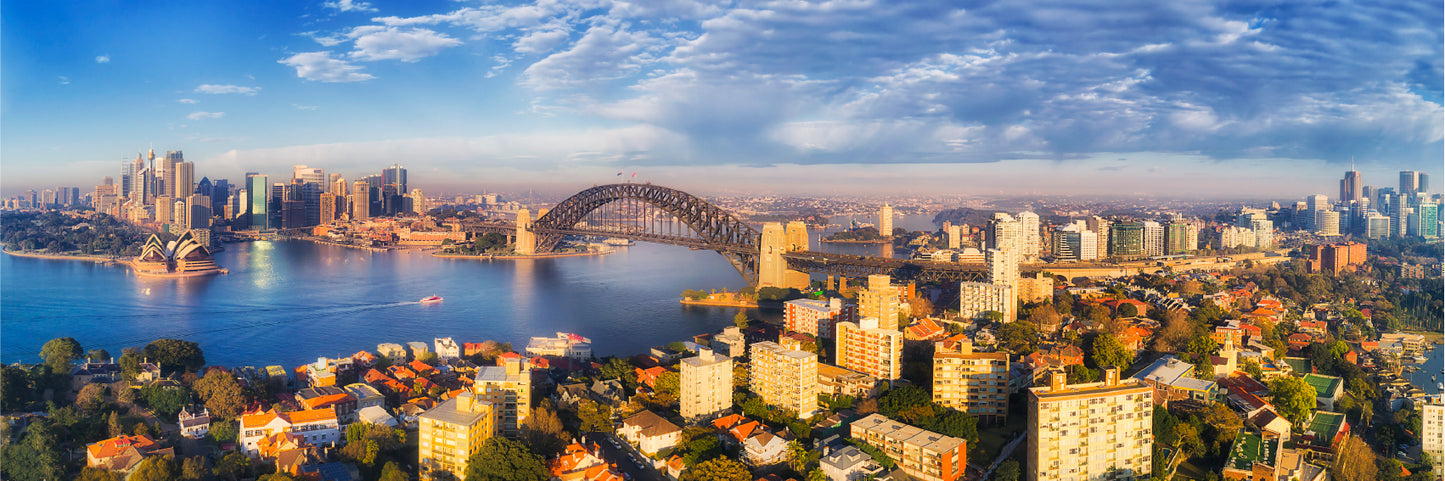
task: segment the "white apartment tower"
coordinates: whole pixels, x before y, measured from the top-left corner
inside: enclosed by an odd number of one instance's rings
[[[765,341],[752,344],[749,349],[751,359],[750,364],[749,389],[767,404],[797,413],[798,418],[809,418],[816,410],[818,387],[816,354],[785,348],[775,342]]]
[[[1027,428],[1026,480],[1031,481],[1052,481],[1106,479],[1107,473],[1113,473],[1113,479],[1148,479],[1152,468],[1152,434],[1153,390],[1149,385],[1136,383],[1133,379],[1120,380],[1118,368],[1105,368],[1103,382],[1066,385],[1066,374],[1058,371],[1047,373],[1048,385],[1029,389]]]
[[[1165,254],[1165,231],[1164,226],[1157,222],[1153,221],[1143,221],[1143,243],[1144,255],[1147,257],[1160,256]]]
[[[1423,404],[1421,409],[1422,419],[1422,451],[1430,454],[1431,458],[1435,463],[1434,469],[1437,473],[1445,470],[1441,465],[1441,460],[1445,460],[1445,405],[1442,405],[1442,398],[1437,397]]]
[[[1020,213],[1017,218],[1019,224],[1020,238],[1019,253],[1024,260],[1035,260],[1039,257],[1041,244],[1040,231],[1040,220],[1038,214],[1027,210]]]
[[[880,235],[887,237],[891,237],[893,234],[893,209],[889,204],[885,203],[879,210],[879,215],[878,230]]]
[[[732,404],[733,362],[730,357],[717,354],[710,349],[702,348],[697,356],[683,359],[680,363],[680,391],[679,402],[682,416],[690,421],[710,418],[727,409]]]

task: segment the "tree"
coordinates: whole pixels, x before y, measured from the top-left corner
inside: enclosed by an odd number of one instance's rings
[[[1006,459],[995,471],[990,481],[1018,481],[1021,473],[1019,464],[1015,459]]]
[[[659,374],[654,383],[654,391],[660,394],[664,394],[669,395],[675,398],[679,395],[680,387],[680,378],[678,373],[670,371]]]
[[[547,402],[537,409],[524,421],[521,429],[523,438],[534,451],[543,456],[549,458],[561,452],[569,440],[569,435],[565,430],[560,418]]]
[[[740,329],[746,329],[750,323],[750,319],[745,311],[740,310],[734,317],[734,324]]]
[[[157,414],[173,419],[180,410],[190,403],[190,394],[185,388],[177,386],[151,386],[143,389],[143,396],[148,407]]]
[[[1137,317],[1139,314],[1138,308],[1132,303],[1122,303],[1118,308],[1118,317],[1128,318]]]
[[[93,361],[100,362],[107,362],[111,360],[111,355],[107,350],[98,348],[90,350],[86,353],[86,357]]]
[[[246,405],[246,398],[243,388],[231,373],[223,369],[211,369],[205,376],[193,383],[192,387],[203,402],[211,415],[223,419],[231,419],[240,413]]]
[[[789,466],[794,472],[801,473],[807,472],[808,456],[809,451],[802,446],[802,443],[795,439],[788,442],[786,446]]]
[[[113,411],[108,415],[107,426],[107,431],[110,437],[115,437],[124,433],[124,429],[119,420],[119,414],[117,411]]]
[[[1052,306],[1042,305],[1031,310],[1028,321],[1036,326],[1037,330],[1052,332],[1058,325],[1061,319],[1057,311]]]
[[[3,478],[14,480],[32,480],[36,481],[61,479],[65,471],[65,464],[54,427],[46,420],[28,426],[25,435],[19,443],[11,443],[5,446],[0,461],[0,470]]]
[[[433,366],[437,363],[438,357],[437,353],[431,351],[427,351],[417,356],[416,360],[425,364]]]
[[[1359,438],[1353,435],[1348,435],[1342,443],[1333,463],[1331,473],[1332,477],[1341,481],[1364,481],[1377,479],[1377,467],[1375,461],[1375,455],[1367,444]]]
[[[121,368],[123,378],[126,380],[134,380],[141,371],[142,356],[132,348],[126,348],[123,353],[118,362]]]
[[[45,360],[45,364],[50,367],[53,373],[69,375],[73,361],[82,356],[83,352],[80,345],[74,338],[68,337],[51,339],[43,345],[40,355]]]
[[[599,371],[601,379],[625,379],[632,376],[635,368],[625,360],[620,358],[610,358],[607,363],[603,364]]]
[[[1135,358],[1133,350],[1125,347],[1119,339],[1110,333],[1099,333],[1093,337],[1089,345],[1089,358],[1096,368],[1114,367],[1123,368],[1129,367]]]
[[[1315,408],[1317,394],[1314,388],[1299,378],[1288,376],[1274,380],[1270,385],[1270,393],[1273,403],[1281,415],[1296,425],[1303,423],[1311,411]]]
[[[209,431],[210,435],[220,442],[233,442],[237,440],[238,428],[235,422],[231,421],[220,421],[213,423]]]
[[[612,410],[610,406],[604,405],[588,399],[585,399],[578,403],[577,414],[581,423],[580,430],[584,432],[605,432],[609,433],[613,432],[614,428],[612,421]]]
[[[388,461],[383,468],[378,481],[409,481],[409,476],[400,469],[394,461]]]
[[[204,457],[200,456],[185,457],[181,465],[181,479],[192,481],[198,481],[204,479],[208,476],[209,471],[206,467],[206,462]]]
[[[749,481],[753,479],[747,467],[738,461],[724,457],[719,457],[701,463],[686,472],[683,477],[689,481]]]
[[[163,456],[151,456],[145,457],[128,477],[126,481],[172,481],[181,478],[181,469],[176,463],[173,454]]]
[[[910,385],[889,390],[882,396],[879,402],[879,412],[889,417],[893,417],[909,409],[922,406],[931,408],[932,396],[925,390],[917,386]]]
[[[120,473],[98,468],[84,467],[75,481],[124,481]]]
[[[477,453],[473,454],[468,460],[465,481],[545,481],[550,478],[550,474],[545,467],[542,458],[531,451],[521,442],[499,437],[494,437],[486,440]]]
[[[0,396],[3,396],[3,401],[0,401],[0,410],[7,412],[23,411],[29,406],[35,394],[30,375],[27,371],[18,367],[6,365],[0,365]]]
[[[174,339],[159,339],[148,344],[144,350],[146,357],[160,366],[165,373],[184,372],[193,372],[205,365],[205,358],[197,343]]]
[[[1014,322],[1005,324],[998,330],[1000,341],[1006,349],[1013,353],[1023,355],[1033,352],[1035,344],[1039,338],[1038,329],[1031,323]]]

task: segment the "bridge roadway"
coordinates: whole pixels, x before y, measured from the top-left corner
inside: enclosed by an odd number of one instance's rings
[[[900,259],[807,251],[794,251],[782,254],[789,269],[804,272],[858,278],[876,274],[887,274],[898,280],[910,280],[923,282],[964,281],[988,282],[988,272],[985,264],[966,264],[909,259]],[[650,233],[578,228],[562,229],[534,227],[536,233],[546,232],[566,236],[589,236],[623,238],[633,240],[683,246],[695,249],[744,254],[757,254],[741,246],[709,243],[701,238]],[[516,231],[515,224],[506,222],[467,223],[462,230],[479,233],[495,233],[512,236]]]

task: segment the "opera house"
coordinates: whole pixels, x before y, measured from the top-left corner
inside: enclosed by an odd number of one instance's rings
[[[147,276],[184,277],[222,273],[226,272],[215,263],[209,250],[198,241],[191,231],[186,231],[176,240],[163,244],[157,236],[153,234],[144,245],[141,254],[130,263],[137,274]]]

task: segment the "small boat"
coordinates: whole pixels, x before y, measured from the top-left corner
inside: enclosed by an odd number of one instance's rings
[[[443,298],[439,296],[434,295],[427,297],[421,299],[420,302],[424,304],[431,303],[435,303],[442,302]]]

